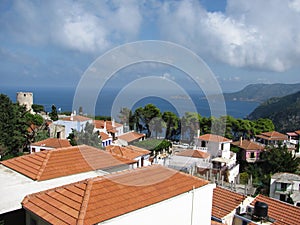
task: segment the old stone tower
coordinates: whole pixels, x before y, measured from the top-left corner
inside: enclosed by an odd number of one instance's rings
[[[24,105],[26,106],[26,110],[28,111],[33,112],[32,108],[33,100],[33,93],[31,92],[17,92],[17,101],[20,105]]]

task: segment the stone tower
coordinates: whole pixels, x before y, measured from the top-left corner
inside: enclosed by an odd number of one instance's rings
[[[31,92],[17,92],[17,101],[20,105],[24,105],[26,106],[26,110],[31,112],[31,113],[33,112],[32,108],[33,100],[33,93]]]

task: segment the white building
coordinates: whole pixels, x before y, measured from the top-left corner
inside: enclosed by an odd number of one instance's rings
[[[63,126],[65,127],[65,131],[64,131],[66,139],[68,137],[71,132],[72,134],[72,129],[78,131],[78,132],[83,131],[87,123],[91,124],[93,123],[93,119],[79,115],[73,114],[70,116],[64,117],[59,119],[59,120],[53,122],[53,124]],[[56,126],[52,127],[55,128],[55,127]],[[51,131],[50,132],[51,134]]]
[[[156,165],[104,176],[88,179],[83,181],[47,191],[27,196],[22,202],[23,206],[26,211],[26,224],[29,225],[33,222],[37,225],[62,224],[81,224],[90,225],[94,224],[119,225],[164,225],[168,224],[177,225],[211,225],[212,200],[214,184],[210,184],[206,181],[159,165]]]
[[[295,205],[300,206],[300,175],[288,173],[277,173],[273,175],[272,175],[270,183],[270,192],[269,196],[273,198],[278,199],[285,202],[288,201],[289,196],[293,201]]]

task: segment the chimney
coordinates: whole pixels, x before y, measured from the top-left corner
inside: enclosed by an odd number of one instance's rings
[[[200,129],[198,129],[197,132],[197,139],[200,135]]]
[[[71,113],[70,120],[73,121],[73,113]]]
[[[112,127],[115,127],[115,121],[113,117],[112,123]]]
[[[104,129],[106,132],[106,120],[104,120]]]
[[[242,143],[243,139],[241,135],[239,145],[242,146]]]

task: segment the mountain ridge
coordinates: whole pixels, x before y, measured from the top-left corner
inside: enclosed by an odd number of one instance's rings
[[[232,101],[253,101],[257,102],[262,103],[266,101],[271,98],[278,97],[283,97],[297,92],[300,91],[300,83],[292,84],[288,84],[278,83],[270,84],[259,83],[255,84],[250,84],[245,87],[241,90],[236,92],[230,93],[223,93],[225,100]]]

